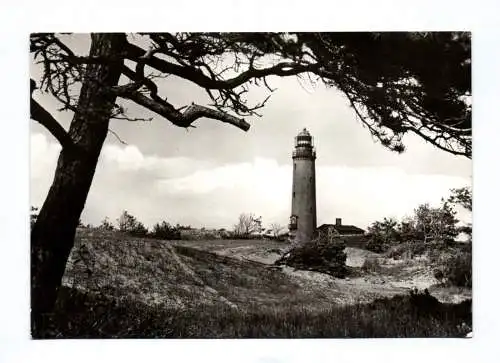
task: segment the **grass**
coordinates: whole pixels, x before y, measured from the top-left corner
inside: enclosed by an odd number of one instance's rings
[[[140,301],[152,306],[160,304],[177,307],[196,307],[201,304],[207,305],[218,304],[223,300],[228,307],[236,304],[240,307],[254,304],[279,305],[286,301],[290,304],[316,306],[329,302],[321,290],[305,291],[287,276],[279,271],[274,271],[259,263],[250,261],[242,261],[170,242],[144,238],[140,239],[118,234],[83,233],[79,235],[67,267],[64,282],[68,286],[95,293],[101,292],[118,299],[125,297]],[[91,275],[85,273],[87,268],[83,262],[78,259],[78,251],[84,244],[89,251]]]
[[[321,311],[310,310],[299,306],[269,307],[257,307],[242,309],[233,309],[223,305],[201,306],[197,308],[175,309],[160,306],[154,307],[132,300],[116,300],[102,295],[92,294],[85,294],[76,289],[63,288],[60,293],[57,311],[47,317],[43,327],[33,334],[34,338],[211,338],[347,338],[406,337],[463,337],[471,330],[471,300],[456,305],[440,303],[424,294],[397,296],[390,299],[379,299],[369,304],[358,304],[347,306],[333,306]]]

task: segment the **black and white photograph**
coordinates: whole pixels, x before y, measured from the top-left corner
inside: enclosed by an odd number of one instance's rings
[[[339,31],[331,32],[254,32],[30,33],[29,40],[30,112],[30,334],[32,339],[193,338],[464,338],[472,336],[473,261],[472,220],[472,36],[470,31]]]

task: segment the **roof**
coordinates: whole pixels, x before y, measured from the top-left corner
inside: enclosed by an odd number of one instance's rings
[[[364,234],[365,232],[364,230],[358,227],[351,225],[342,225],[328,224],[324,224],[320,226],[316,229],[322,230],[326,229],[333,228],[340,234]]]

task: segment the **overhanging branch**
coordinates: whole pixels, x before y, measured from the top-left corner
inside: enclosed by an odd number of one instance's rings
[[[194,121],[200,118],[205,117],[231,124],[245,131],[249,130],[250,126],[244,119],[238,118],[223,111],[213,109],[200,105],[192,104],[183,112],[166,101],[159,97],[157,85],[144,75],[144,66],[147,61],[151,59],[153,55],[159,49],[151,49],[138,59],[135,72],[125,66],[123,68],[123,74],[130,78],[133,82],[123,86],[116,87],[112,90],[119,96],[131,100],[140,105],[162,116],[170,121],[174,124],[181,127],[190,127]],[[149,91],[151,98],[137,91],[143,84]]]
[[[145,63],[149,66],[161,72],[168,74],[172,74],[191,81],[200,86],[206,89],[232,89],[241,85],[254,78],[262,78],[270,75],[285,76],[295,75],[306,72],[315,72],[318,68],[318,64],[311,64],[303,65],[291,62],[283,62],[267,68],[260,69],[250,68],[246,71],[233,78],[225,80],[211,78],[206,75],[200,70],[193,67],[185,67],[154,57],[149,57]],[[147,51],[139,47],[132,44],[127,44],[127,56],[137,62],[140,58],[144,59],[144,55]]]
[[[152,99],[138,92],[128,92],[130,93],[120,94],[121,97],[129,99],[146,108],[164,117],[177,126],[187,128],[196,120],[203,117],[214,119],[230,124],[246,131],[251,127],[244,119],[241,119],[222,111],[216,110],[201,105],[191,104],[183,113],[176,109],[169,103],[165,101],[159,102]]]

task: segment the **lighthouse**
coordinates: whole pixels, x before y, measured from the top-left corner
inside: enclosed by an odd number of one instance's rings
[[[314,146],[313,139],[309,132],[304,128],[295,138],[295,145],[292,156],[293,162],[292,208],[289,227],[290,237],[293,242],[302,243],[311,241],[314,237],[317,223],[316,208],[315,166],[316,152]]]

